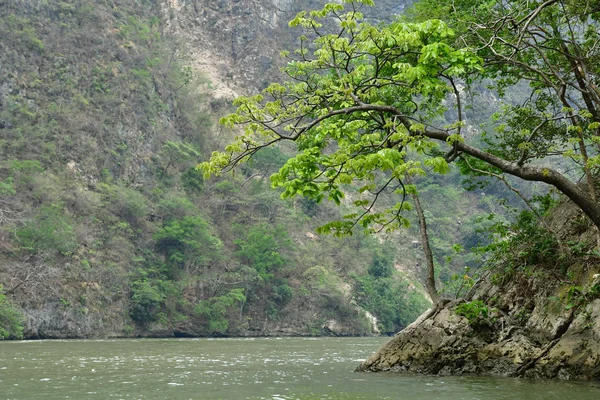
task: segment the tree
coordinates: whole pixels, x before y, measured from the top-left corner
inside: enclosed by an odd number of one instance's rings
[[[272,280],[276,271],[286,266],[286,260],[280,252],[289,246],[289,239],[285,230],[282,226],[276,226],[274,227],[262,224],[249,228],[245,239],[236,239],[235,244],[237,248],[235,255],[243,264],[255,269],[263,282],[268,282]]]
[[[498,128],[492,145],[497,155],[520,166],[545,158],[560,155],[571,159],[578,164],[585,182],[584,199],[578,199],[582,194],[569,194],[568,187],[548,181],[579,205],[598,227],[597,192],[594,177],[598,172],[600,141],[600,92],[597,86],[600,74],[598,44],[600,40],[600,4],[596,1],[551,0],[526,2],[515,0],[499,3],[491,2],[485,3],[462,0],[444,4],[430,0],[420,0],[411,12],[413,18],[419,20],[450,15],[449,23],[458,33],[455,37],[455,43],[463,43],[477,49],[483,60],[484,70],[480,77],[493,79],[492,89],[501,94],[512,89],[517,81],[528,82],[531,92],[522,103],[508,105],[497,114]],[[478,174],[491,174],[505,183],[504,170],[480,171],[471,167],[467,158],[462,163]],[[597,204],[591,209],[586,209],[585,202]]]
[[[0,340],[5,339],[23,339],[23,317],[14,306],[6,297],[2,286],[0,283]]]
[[[600,161],[598,150],[600,122],[597,84],[600,70],[597,22],[600,15],[595,4],[589,1],[586,13],[573,4],[559,0],[490,2],[455,1],[464,7],[456,12],[462,16],[477,11],[459,26],[459,36],[445,23],[437,19],[414,22],[397,21],[378,28],[362,20],[361,7],[373,4],[372,0],[344,0],[349,10],[338,4],[326,4],[322,10],[299,13],[289,25],[302,27],[306,32],[294,54],[283,53],[290,60],[285,70],[290,79],[283,84],[273,83],[259,95],[237,98],[237,112],[222,119],[228,127],[243,127],[243,132],[222,152],[216,152],[202,167],[207,174],[231,169],[263,148],[286,142],[295,142],[298,152],[271,178],[273,185],[284,187],[283,196],[303,195],[320,201],[326,197],[339,204],[352,185],[359,185],[359,193],[352,202],[359,210],[322,226],[320,232],[349,233],[357,224],[372,232],[395,229],[408,223],[402,213],[412,208],[406,200],[416,190],[406,179],[428,172],[445,173],[452,161],[469,159],[481,161],[491,171],[552,185],[578,205],[596,226],[600,226],[600,209],[592,183],[588,181],[588,189],[582,189],[576,181],[549,164],[553,155],[562,154],[579,161],[586,176],[592,176]],[[465,135],[464,101],[465,89],[486,78],[494,78],[500,94],[522,78],[531,84],[532,94],[524,104],[499,110],[496,134],[484,138]],[[339,28],[338,33],[324,33],[322,22],[334,20]],[[384,208],[379,202],[386,195],[395,196],[394,206]],[[433,12],[441,8],[428,0]]]
[[[162,147],[160,153],[160,159],[162,163],[162,176],[168,176],[168,171],[171,166],[178,165],[195,158],[200,158],[200,153],[195,150],[192,145],[184,142],[180,142],[166,141]]]
[[[441,299],[437,290],[435,282],[435,267],[432,249],[431,249],[427,227],[426,218],[417,193],[413,192],[411,195],[415,208],[417,214],[420,234],[428,275],[427,273],[426,284],[427,291],[433,303],[437,305]]]
[[[243,304],[246,300],[243,289],[237,288],[231,290],[226,294],[219,296],[212,297],[207,300],[203,300],[195,306],[195,312],[199,315],[204,316],[207,320],[208,329],[210,333],[218,333],[223,334],[229,329],[229,322],[226,316],[227,312],[231,310],[232,307],[238,304]]]
[[[154,234],[157,250],[164,255],[167,262],[172,266],[195,270],[201,269],[206,266],[219,260],[221,256],[220,250],[223,244],[210,233],[207,222],[200,216],[184,216],[180,218],[170,219],[166,221],[163,227]]]

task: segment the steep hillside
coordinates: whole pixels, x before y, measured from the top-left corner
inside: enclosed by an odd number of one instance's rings
[[[283,65],[279,55],[282,50],[292,50],[296,48],[300,31],[288,28],[288,23],[299,11],[317,9],[329,2],[324,0],[237,0],[221,1],[199,0],[194,1],[178,0],[164,1],[165,12],[168,16],[167,24],[168,30],[190,44],[189,49],[192,55],[192,64],[205,73],[220,88],[227,94],[249,93],[263,88],[269,83],[280,76],[279,68]],[[377,2],[376,7],[366,7],[362,9],[368,18],[384,21],[402,13],[413,0],[382,0]]]
[[[201,2],[94,1],[30,2],[7,0],[0,2],[0,101],[0,294],[0,318],[4,337],[83,337],[175,335],[368,334],[374,329],[364,309],[380,312],[379,329],[390,333],[409,323],[427,303],[420,292],[394,266],[394,252],[385,252],[386,242],[358,236],[344,240],[315,236],[312,232],[321,221],[336,216],[337,210],[302,200],[284,202],[268,186],[265,175],[287,158],[281,151],[261,155],[239,175],[205,183],[195,166],[209,150],[219,145],[223,132],[214,122],[228,110],[229,99],[238,90],[252,90],[253,75],[258,77],[271,53],[261,54],[263,43],[271,52],[285,37],[279,34],[283,21],[267,34],[259,35],[271,8],[285,3]],[[217,51],[228,38],[240,38],[224,55]],[[181,26],[190,22],[210,31],[185,32]],[[244,42],[244,38],[279,38],[274,42]],[[370,265],[383,265],[384,274],[369,274]],[[226,80],[235,80],[234,90],[222,90]],[[223,20],[243,31],[229,32]]]
[[[264,152],[235,174],[206,182],[194,166],[233,135],[215,122],[230,110],[231,100],[239,93],[251,93],[280,77],[280,49],[294,49],[296,32],[286,24],[299,10],[323,5],[324,1],[309,0],[147,1],[141,0],[48,2],[0,0],[0,177],[0,321],[9,328],[0,337],[19,337],[22,316],[25,337],[74,337],[204,335],[343,334],[393,333],[411,322],[427,304],[421,285],[423,258],[415,228],[371,239],[358,234],[344,239],[315,236],[316,227],[346,211],[303,199],[283,202],[269,187],[267,176],[287,160],[285,148]],[[473,194],[430,177],[419,184],[427,208],[441,211],[428,216],[441,280],[448,283],[465,265],[478,266],[478,258],[454,252],[453,243],[469,249],[483,241],[478,216],[498,211],[497,186]],[[382,20],[402,11],[407,2],[385,0],[366,12],[370,18]],[[365,310],[376,315],[377,327]],[[452,180],[457,183],[461,180],[455,171]]]

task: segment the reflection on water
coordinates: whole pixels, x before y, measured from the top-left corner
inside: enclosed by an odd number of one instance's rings
[[[0,399],[254,399],[486,399],[561,399],[570,398],[575,400],[600,399],[600,385],[592,383],[549,381],[541,382],[511,379],[467,377],[440,377],[386,374],[352,373],[358,363],[375,351],[387,339],[381,338],[272,338],[268,339],[174,339],[10,342],[0,343]]]

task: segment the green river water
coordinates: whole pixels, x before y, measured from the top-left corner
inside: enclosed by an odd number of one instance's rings
[[[600,399],[600,383],[545,381],[532,381],[502,378],[418,376],[402,374],[353,373],[354,368],[382,344],[387,338],[263,338],[257,339],[156,339],[134,340],[91,340],[0,342],[0,399],[284,399],[483,399],[550,399],[571,400]]]

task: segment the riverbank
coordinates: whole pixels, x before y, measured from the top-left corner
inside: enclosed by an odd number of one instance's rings
[[[589,304],[584,313],[556,318],[554,323],[548,321],[547,330],[534,332],[534,326],[518,326],[502,318],[486,326],[472,326],[466,317],[457,315],[455,310],[461,303],[448,306],[417,322],[398,334],[371,357],[360,365],[358,371],[406,371],[424,374],[453,375],[471,374],[541,379],[590,380],[600,380],[600,349],[597,344],[600,330],[600,299]]]
[[[359,366],[359,371],[407,371],[426,374],[452,375],[473,374],[512,377],[575,380],[600,380],[600,258],[593,250],[595,238],[592,228],[581,233],[580,223],[582,219],[577,210],[568,203],[559,205],[548,220],[562,243],[571,243],[568,256],[560,254],[544,259],[537,248],[516,247],[515,253],[520,257],[531,255],[537,257],[538,264],[526,264],[523,257],[508,259],[507,263],[486,272],[471,290],[464,300],[448,302],[437,309],[428,311]],[[573,252],[575,244],[580,253]]]

